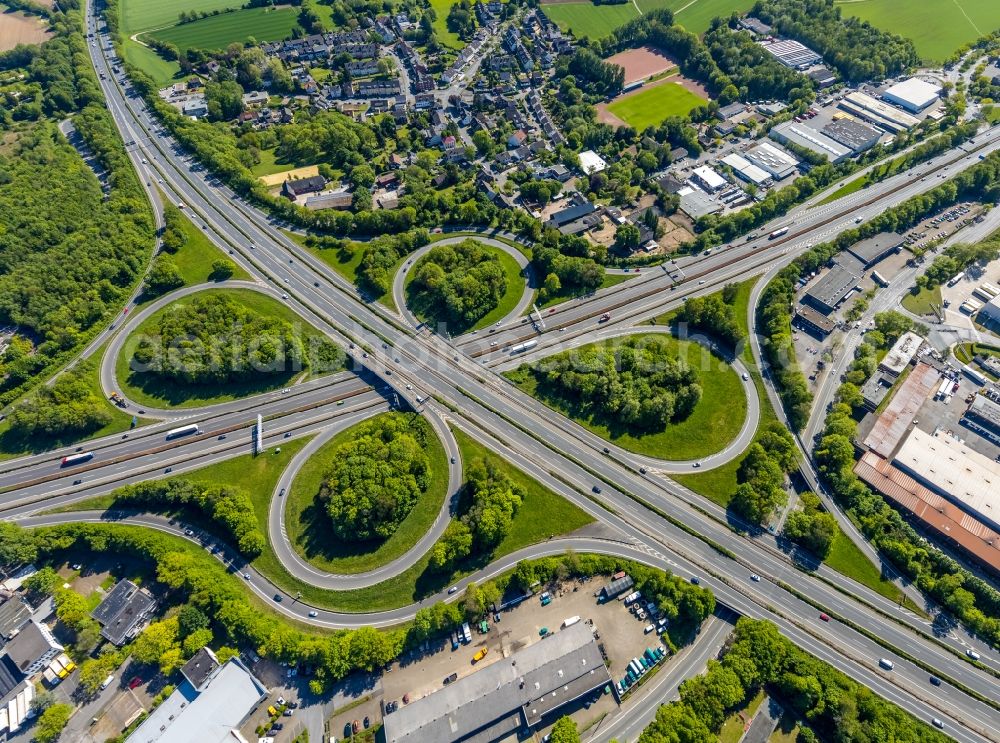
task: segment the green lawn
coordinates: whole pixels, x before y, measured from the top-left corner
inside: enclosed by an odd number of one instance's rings
[[[335,450],[355,437],[359,424],[343,431],[321,447],[305,464],[296,476],[286,496],[285,509],[285,525],[289,540],[301,557],[322,570],[338,573],[356,573],[371,570],[398,558],[414,545],[432,526],[446,496],[448,487],[448,465],[446,452],[429,424],[417,418],[426,428],[429,442],[427,453],[431,466],[429,487],[391,537],[380,543],[353,543],[338,541],[331,535],[329,517],[315,498]]]
[[[842,197],[856,192],[862,188],[867,182],[866,178],[862,176],[849,181],[826,197],[817,204],[818,206],[830,203]]]
[[[154,335],[159,316],[174,304],[170,304],[153,314],[137,327],[124,344],[116,363],[116,374],[124,394],[135,402],[153,407],[195,407],[232,400],[287,386],[305,374],[293,371],[283,374],[267,374],[252,383],[184,386],[152,374],[144,375],[130,370],[130,361],[139,337],[145,334]],[[319,330],[305,323],[300,316],[283,304],[265,295],[246,289],[206,289],[205,292],[217,292],[234,299],[259,314],[280,317],[297,328],[308,348],[312,338],[326,338]],[[181,298],[180,303],[189,299]]]
[[[537,303],[539,308],[547,308],[568,300],[591,293],[590,290],[584,290],[567,286],[562,288],[558,293],[548,295],[545,300]],[[639,274],[608,274],[606,273],[598,290],[617,285],[638,275]]]
[[[160,41],[174,44],[183,56],[189,48],[209,50],[225,49],[231,43],[244,43],[251,37],[260,42],[281,40],[290,36],[297,25],[297,10],[288,7],[278,8],[258,7],[212,16],[195,21],[150,32],[149,36]]]
[[[996,30],[1000,25],[1000,4],[993,0],[957,0],[944,4],[920,0],[850,0],[836,3],[845,16],[852,15],[868,21],[874,26],[912,39],[921,57],[928,62],[940,62],[949,56],[960,46]]]
[[[561,3],[543,4],[542,8],[549,19],[565,32],[571,32],[577,38],[599,39],[608,35],[611,30],[639,16],[639,12],[632,3],[594,6],[591,2],[578,2]]]
[[[182,231],[187,237],[185,244],[174,254],[169,256],[175,262],[186,285],[195,285],[207,282],[211,279],[213,262],[220,259],[229,259],[202,231],[198,229],[190,219],[185,215],[182,221]],[[234,262],[235,270],[231,279],[236,280],[245,280],[250,279],[249,274]]]
[[[306,245],[306,236],[292,231],[282,230],[286,236],[298,244],[309,249],[320,259],[334,270],[353,284],[357,285],[357,271],[364,256],[365,248],[363,243],[351,242],[348,248],[341,249],[310,247]]]
[[[688,90],[679,84],[667,81],[609,104],[607,109],[613,114],[638,131],[642,131],[648,127],[657,125],[670,116],[686,117],[691,110],[706,103],[706,100]]]
[[[942,299],[940,287],[935,287],[922,289],[914,293],[912,289],[903,296],[901,303],[904,308],[910,312],[919,315],[929,315],[935,312],[935,307],[941,308],[942,304]]]
[[[458,35],[448,30],[447,23],[447,18],[452,5],[454,5],[454,0],[429,0],[429,4],[434,11],[436,16],[433,25],[435,35],[442,46],[458,51],[464,48],[465,42],[460,39]]]
[[[158,87],[165,87],[181,77],[181,70],[178,62],[165,60],[149,47],[144,46],[126,36],[122,43],[122,55],[127,63],[138,68],[151,78]]]
[[[681,0],[681,2],[670,3],[671,7],[680,7],[674,14],[675,22],[693,33],[702,34],[708,30],[711,20],[717,17],[729,17],[734,10],[742,13],[750,9],[754,4],[754,0],[693,0]],[[640,8],[646,11],[646,4],[643,0],[639,0]]]
[[[450,329],[453,336],[469,331],[485,328],[504,318],[512,312],[526,290],[526,285],[522,270],[515,259],[504,251],[480,243],[486,252],[498,257],[506,278],[506,290],[495,307],[471,327],[454,326]],[[434,306],[428,297],[413,288],[412,281],[416,274],[417,267],[427,261],[429,256],[425,256],[410,269],[404,280],[407,305],[417,318],[433,327],[437,327],[440,322],[444,322],[444,318],[438,314],[439,308]]]
[[[740,379],[731,366],[696,342],[677,339],[671,335],[657,334],[656,338],[666,341],[672,358],[684,358],[697,373],[702,390],[701,400],[687,419],[667,425],[663,432],[638,435],[619,430],[612,422],[580,416],[572,405],[554,397],[547,397],[539,390],[535,376],[523,366],[507,374],[521,390],[535,397],[556,410],[572,418],[592,432],[629,451],[666,460],[680,460],[695,459],[717,452],[737,436],[746,417],[746,400]]]
[[[744,723],[740,713],[748,720],[752,719],[758,709],[766,697],[762,690],[757,692],[755,696],[733,712],[726,718],[721,727],[718,736],[719,743],[739,743],[745,731]]]
[[[838,529],[837,534],[833,541],[829,554],[824,561],[829,567],[858,582],[870,588],[885,597],[898,603],[904,596],[902,590],[890,581],[883,579],[880,571],[856,545]]]
[[[986,121],[991,125],[1000,122],[1000,106],[990,104],[992,105],[987,105],[982,108],[982,112]]]

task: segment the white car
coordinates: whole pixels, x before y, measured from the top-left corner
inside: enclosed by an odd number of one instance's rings
[[[318,616],[317,612],[314,610],[312,611],[310,611],[308,615],[310,618],[314,618]]]
[[[750,579],[755,582],[759,582],[761,581],[761,577],[757,574],[751,574]]]

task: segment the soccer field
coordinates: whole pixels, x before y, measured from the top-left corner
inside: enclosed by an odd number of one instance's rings
[[[665,82],[655,86],[608,104],[608,111],[638,131],[643,131],[646,127],[657,125],[670,116],[686,116],[693,108],[706,103],[705,99],[689,91],[678,83]]]
[[[233,42],[244,43],[250,36],[261,42],[281,40],[289,36],[297,23],[297,11],[291,8],[251,8],[222,14],[152,32],[148,35],[158,40],[174,44],[183,55],[189,48],[212,50],[222,49]]]
[[[856,16],[881,29],[899,34],[913,40],[921,57],[927,62],[939,62],[947,58],[960,46],[1000,28],[1000,0],[954,0],[944,5],[926,0],[849,0],[836,3],[844,16]]]

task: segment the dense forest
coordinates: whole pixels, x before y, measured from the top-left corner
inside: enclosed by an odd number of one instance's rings
[[[0,323],[17,326],[18,340],[0,360],[0,403],[8,403],[67,360],[78,347],[120,310],[145,266],[155,238],[152,213],[107,112],[87,56],[78,13],[72,2],[60,5],[69,11],[50,14],[54,37],[41,46],[20,47],[0,56],[0,67],[23,70],[20,94],[13,100],[0,101],[0,131],[7,131],[0,153],[0,303]],[[104,171],[101,182],[57,129],[55,121],[74,114],[72,122]],[[24,342],[29,342],[33,350],[25,352]]]
[[[715,743],[726,716],[763,690],[802,722],[797,739],[800,743],[826,743],[892,741],[899,743],[945,743],[949,738],[883,699],[857,681],[798,648],[780,634],[774,625],[765,621],[741,618],[737,623],[733,641],[720,661],[710,660],[706,674],[685,680],[680,687],[680,699],[659,707],[654,720],[639,737],[640,743]]]
[[[206,294],[190,297],[170,305],[161,312],[155,323],[155,334],[140,337],[132,358],[132,369],[189,385],[217,384],[248,381],[264,375],[282,375],[306,369],[310,362],[302,334],[288,322],[279,318],[261,315],[227,295]]]
[[[471,327],[497,307],[508,288],[506,273],[496,250],[469,238],[458,244],[437,246],[430,250],[414,267],[408,290],[424,314],[439,322],[445,322],[452,333],[460,333]]]
[[[395,414],[387,414],[359,425],[350,440],[339,446],[330,457],[330,464],[324,474],[317,497],[330,517],[333,533],[337,538],[353,542],[384,540],[392,535],[429,486],[431,464],[425,451],[428,438],[434,435],[427,423],[418,417]]]
[[[780,34],[798,41],[822,55],[825,63],[837,70],[848,81],[854,83],[867,80],[881,80],[898,75],[918,64],[920,60],[912,41],[899,35],[877,29],[868,23],[852,16],[843,17],[841,10],[832,0],[758,0],[750,13],[770,25]]]
[[[683,420],[691,413],[701,397],[701,388],[696,371],[671,354],[670,341],[655,337],[627,338],[613,345],[596,345],[561,353],[545,359],[544,363],[519,368],[516,373],[520,377],[533,376],[542,395],[562,402],[577,415],[617,427],[624,427],[636,433],[663,431],[669,423]]]
[[[112,418],[107,401],[87,382],[85,374],[90,370],[89,362],[82,362],[58,376],[52,384],[42,386],[16,406],[8,418],[11,429],[19,438],[26,439],[34,437],[37,441],[65,434],[80,435],[90,433],[110,423]],[[8,349],[7,356],[17,355],[19,346],[25,346],[15,340],[13,347]]]

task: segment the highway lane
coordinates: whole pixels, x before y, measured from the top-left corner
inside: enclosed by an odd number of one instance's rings
[[[501,426],[500,429],[503,436],[517,436],[517,429],[512,430],[510,426]],[[575,465],[568,464],[563,458],[560,462],[560,468],[572,470],[574,475],[579,475],[579,469],[574,469]],[[475,411],[478,413],[478,417],[489,420],[490,426],[494,425],[498,422],[488,415],[484,415],[481,411]],[[380,318],[373,318],[370,314],[366,317],[369,321],[374,319],[381,324]],[[468,382],[468,379],[462,374],[462,382]],[[317,296],[317,305],[322,297]],[[383,323],[383,327],[379,330],[385,330],[385,326]],[[353,311],[358,311],[355,307]],[[621,474],[619,472],[615,474]]]
[[[337,574],[323,571],[312,565],[298,554],[289,540],[285,523],[286,514],[284,493],[290,493],[294,479],[306,461],[335,436],[358,421],[349,419],[339,420],[307,444],[291,461],[276,484],[269,507],[268,528],[272,546],[281,564],[291,575],[317,587],[342,591],[367,587],[392,578],[404,572],[417,562],[443,534],[453,516],[464,483],[461,453],[453,434],[435,411],[426,410],[426,417],[444,447],[448,469],[447,489],[434,522],[407,551],[398,557],[371,570],[350,574]],[[367,411],[369,415],[389,409],[388,405]]]
[[[184,437],[154,448],[148,453],[121,459],[115,458],[92,471],[65,476],[9,490],[0,495],[0,518],[11,519],[21,515],[107,493],[122,485],[158,478],[168,474],[179,475],[218,461],[253,452],[253,430],[257,421],[253,418],[239,423],[224,436],[209,434]],[[268,451],[274,451],[284,441],[312,434],[329,424],[330,420],[349,413],[385,406],[385,398],[372,389],[353,396],[344,402],[327,402],[301,412],[288,414],[265,430],[264,442]]]
[[[705,672],[708,660],[716,658],[733,631],[736,617],[726,610],[721,610],[722,617],[714,614],[704,623],[692,644],[683,648],[660,669],[654,681],[645,684],[635,698],[628,700],[620,709],[586,732],[583,737],[588,743],[615,739],[625,743],[637,740],[646,726],[653,720],[660,705],[679,698],[679,687],[682,682]]]
[[[460,594],[430,597],[402,610],[361,615],[344,614],[310,606],[272,585],[223,543],[212,535],[181,523],[172,523],[164,517],[142,514],[83,512],[32,517],[21,521],[27,527],[73,523],[126,523],[144,526],[187,539],[203,546],[235,574],[249,576],[243,580],[263,604],[269,604],[273,610],[308,624],[329,627],[389,626],[412,616],[418,607],[431,605],[439,600],[458,600]],[[844,655],[856,651],[852,648],[832,649],[814,628],[779,619],[775,622],[781,631],[799,646],[843,671],[926,722],[935,716],[945,720],[951,735],[960,741],[998,740],[991,732],[990,710],[982,710],[971,717],[971,724],[984,727],[985,735],[967,729],[970,719],[966,710],[959,718],[950,706],[950,700],[962,697],[946,683],[939,687],[928,687],[924,673],[905,662],[897,661],[893,673],[879,672],[876,660],[859,664]],[[512,553],[486,568],[476,579],[488,579],[514,567],[518,561],[562,554],[567,550],[614,555],[689,576],[702,574],[683,563],[646,553],[629,544],[606,540],[581,538],[555,540]],[[722,602],[747,616],[764,619],[756,606],[726,584],[708,581]],[[464,587],[470,580],[464,579],[459,586]],[[185,535],[187,528],[194,533]]]

